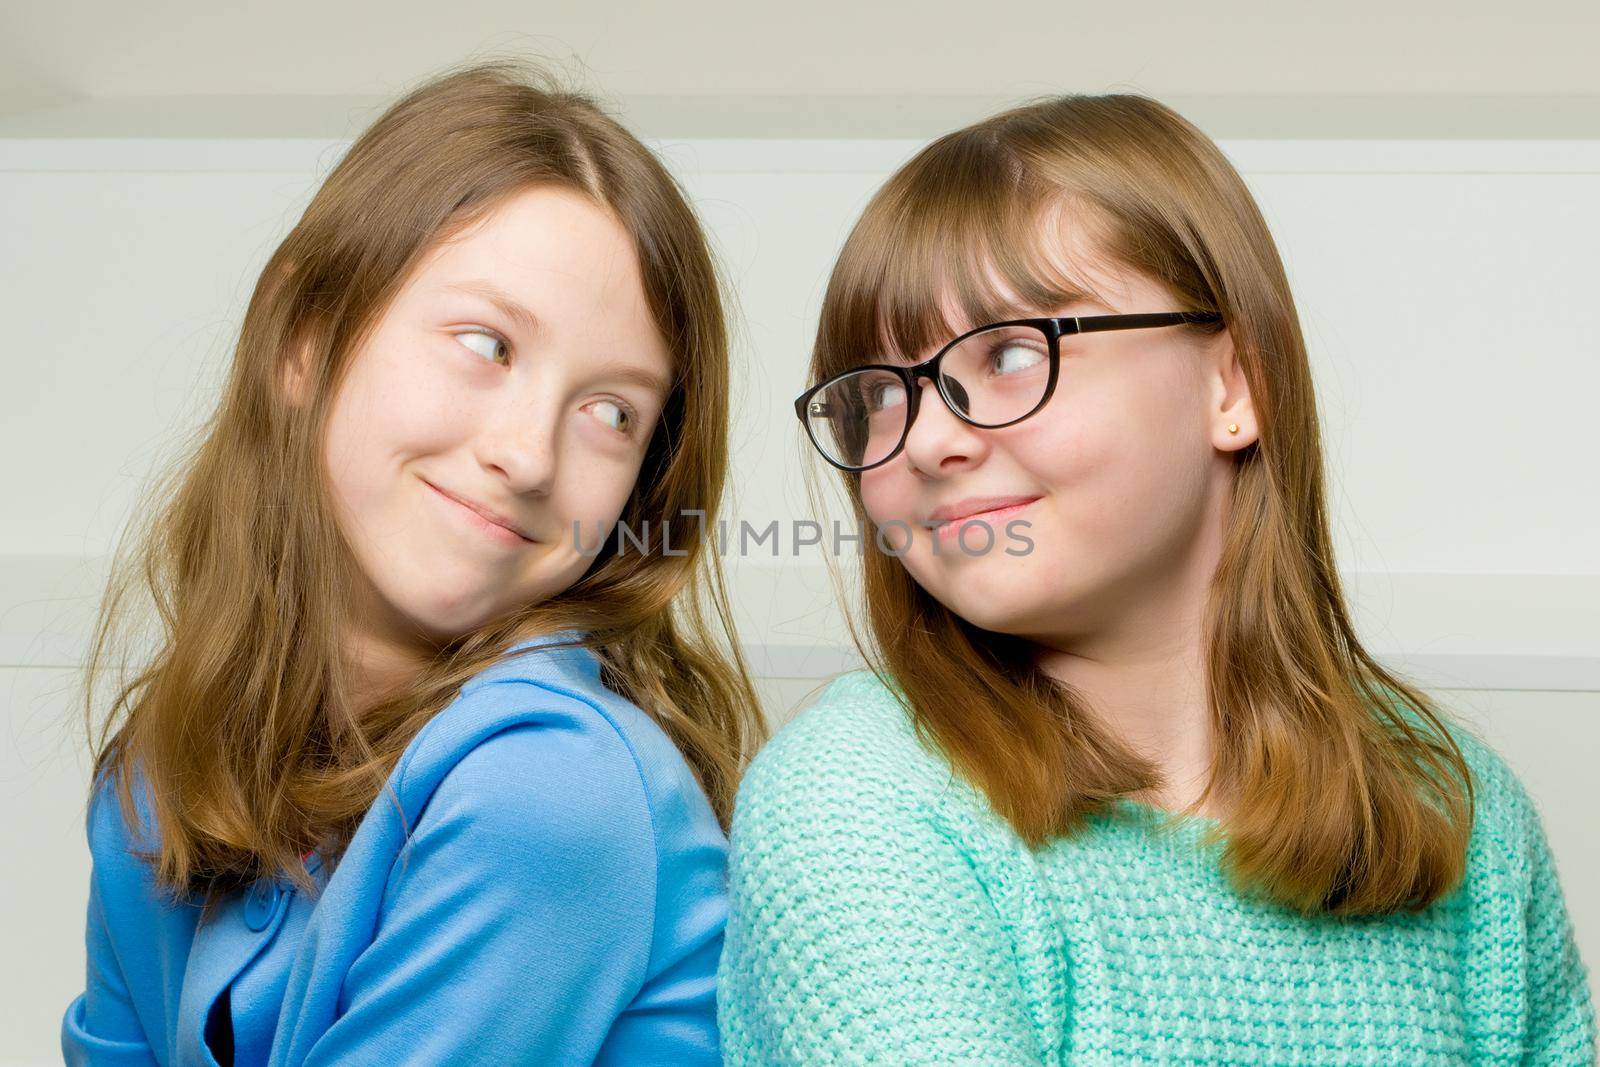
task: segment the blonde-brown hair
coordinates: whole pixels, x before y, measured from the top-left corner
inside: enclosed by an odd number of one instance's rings
[[[525,637],[576,628],[586,631],[608,684],[651,714],[684,752],[726,828],[739,776],[767,732],[732,627],[719,558],[702,530],[713,528],[727,469],[728,334],[717,273],[702,230],[679,185],[648,150],[589,97],[512,57],[458,66],[402,96],[356,139],[266,264],[249,302],[221,401],[187,457],[162,480],[161,503],[120,545],[93,637],[85,693],[97,779],[115,771],[125,817],[134,820],[133,771],[145,782],[159,833],[158,880],[173,891],[203,892],[209,901],[262,875],[282,871],[309,886],[300,858],[309,849],[342,850],[408,743],[468,680]],[[574,587],[437,648],[435,659],[370,706],[352,707],[340,645],[356,563],[336,524],[323,475],[325,421],[350,360],[429,249],[474,225],[510,196],[535,185],[575,190],[612,213],[635,240],[647,303],[674,362],[674,382],[621,521],[650,534],[644,551],[619,552],[612,538]],[[125,620],[124,600],[140,579],[152,595],[161,625],[153,656],[124,684],[95,732],[94,680]],[[308,356],[310,403],[285,404],[279,384],[291,351]],[[666,520],[671,520],[671,553],[660,551]]]
[[[1236,887],[1307,913],[1370,914],[1423,907],[1445,895],[1462,877],[1473,812],[1473,783],[1462,752],[1426,694],[1380,666],[1358,641],[1342,598],[1326,513],[1321,448],[1309,363],[1285,272],[1265,222],[1242,179],[1210,138],[1168,107],[1141,95],[1065,95],[1019,106],[936,139],[898,170],[875,195],[844,244],[826,291],[810,372],[815,382],[891,350],[911,358],[969,325],[1055,309],[1095,290],[1065,264],[1056,244],[1063,218],[1082,228],[1096,254],[1159,282],[1183,310],[1220,311],[1224,325],[1179,327],[1199,338],[1226,325],[1247,379],[1261,434],[1236,454],[1232,507],[1205,618],[1208,687],[1216,742],[1212,776],[1195,808],[1214,795],[1223,799],[1224,868]],[[1030,845],[1074,830],[1117,797],[1160,786],[1160,771],[1099,723],[1081,695],[1041,673],[1026,641],[972,626],[922,590],[894,554],[868,550],[861,579],[869,639],[850,626],[867,664],[899,692],[924,740],[938,747]],[[856,475],[844,478],[857,521],[868,524]],[[945,321],[944,297],[964,321]]]

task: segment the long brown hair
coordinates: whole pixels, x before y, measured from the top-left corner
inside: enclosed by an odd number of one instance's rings
[[[709,540],[725,481],[729,344],[719,279],[703,233],[679,186],[653,155],[588,96],[513,57],[457,66],[401,97],[354,142],[265,265],[248,305],[221,402],[187,455],[161,481],[157,508],[120,544],[91,645],[85,697],[97,779],[114,770],[125,817],[134,820],[133,771],[145,781],[159,834],[158,877],[171,890],[219,895],[278,870],[309,886],[300,857],[313,846],[338,853],[376,798],[406,745],[465,683],[522,638],[578,627],[600,659],[606,683],[653,715],[684,753],[726,829],[740,773],[767,733],[732,626],[720,561]],[[612,212],[635,240],[647,302],[674,361],[674,383],[621,521],[648,534],[645,551],[619,552],[610,538],[583,578],[566,591],[437,648],[434,659],[373,706],[352,707],[339,640],[350,609],[354,560],[335,523],[322,472],[325,419],[351,358],[428,249],[473,225],[509,196],[537,184],[574,190]],[[93,683],[127,615],[123,600],[141,578],[160,616],[153,655],[119,691],[96,733]],[[281,402],[281,369],[292,350],[308,355],[311,403]]]
[[[914,355],[969,325],[1062,306],[1092,289],[1049,247],[1052,211],[1083,226],[1097,252],[1164,285],[1182,309],[1221,312],[1249,383],[1260,439],[1236,452],[1232,508],[1205,620],[1208,688],[1216,746],[1206,797],[1224,796],[1226,814],[1206,841],[1227,840],[1222,864],[1236,887],[1307,913],[1372,914],[1425,906],[1449,892],[1463,874],[1473,815],[1473,784],[1463,753],[1425,694],[1378,664],[1356,638],[1340,591],[1325,506],[1321,447],[1309,363],[1285,273],[1267,226],[1241,178],[1213,142],[1176,112],[1143,95],[1064,95],[1022,105],[936,139],[898,170],[875,195],[844,244],[826,292],[810,372],[815,382],[889,350]],[[1106,730],[1080,694],[1041,673],[1025,640],[971,626],[921,588],[893,553],[867,551],[861,577],[869,637],[850,627],[864,658],[905,704],[917,728],[1031,845],[1074,830],[1118,797],[1161,785],[1159,769]],[[855,475],[844,477],[857,520],[870,528]],[[942,294],[967,318],[960,325],[944,321]]]

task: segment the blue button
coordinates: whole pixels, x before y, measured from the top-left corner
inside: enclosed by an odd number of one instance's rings
[[[258,881],[251,888],[246,898],[243,911],[246,924],[253,931],[263,931],[271,922],[283,893],[275,883],[268,881]]]

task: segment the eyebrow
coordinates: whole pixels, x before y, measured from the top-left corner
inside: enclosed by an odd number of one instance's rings
[[[484,280],[470,280],[462,282],[446,284],[444,290],[477,296],[489,302],[510,319],[530,333],[539,333],[543,325],[533,312],[519,303],[509,294],[491,282]]]

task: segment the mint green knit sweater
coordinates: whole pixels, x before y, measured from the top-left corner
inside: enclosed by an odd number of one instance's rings
[[[1201,846],[1205,817],[1179,818],[1125,798],[1091,821],[1089,832],[1030,851],[977,793],[920,744],[905,713],[873,675],[862,670],[842,677],[761,751],[740,788],[732,830],[731,909],[719,974],[719,1022],[727,1064],[1384,1064],[1592,1064],[1595,1013],[1540,817],[1519,779],[1481,740],[1452,724],[1480,786],[1467,877],[1457,891],[1424,911],[1366,920],[1308,919],[1278,906],[1249,902],[1229,888],[1215,861],[1223,845]]]

